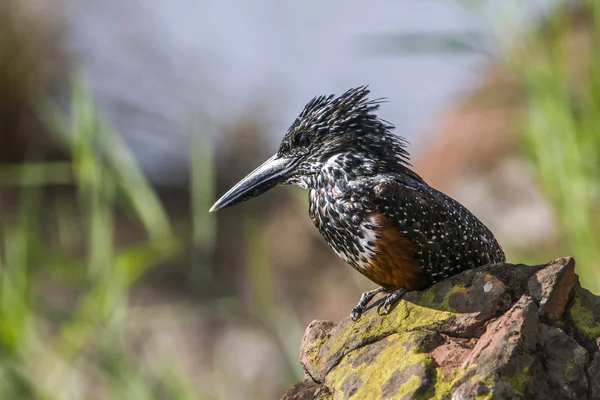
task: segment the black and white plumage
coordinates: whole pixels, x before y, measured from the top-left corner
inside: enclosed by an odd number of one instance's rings
[[[390,292],[382,306],[384,314],[408,290],[423,289],[436,282],[465,270],[491,263],[505,262],[504,253],[489,229],[464,207],[453,199],[427,185],[420,176],[411,170],[405,140],[392,134],[394,127],[376,116],[380,101],[367,99],[369,91],[365,86],[348,91],[340,96],[318,96],[308,103],[286,133],[277,153],[225,194],[213,207],[211,211],[232,205],[256,196],[279,184],[295,184],[309,190],[309,215],[331,248],[347,263],[381,287],[364,294],[352,313],[353,318],[358,318],[374,295],[380,291]]]

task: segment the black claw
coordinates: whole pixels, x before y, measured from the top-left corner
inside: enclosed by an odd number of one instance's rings
[[[394,291],[388,294],[383,302],[378,305],[377,311],[379,315],[388,315],[394,306],[408,290],[402,288]]]
[[[376,294],[380,293],[385,290],[382,287],[363,293],[358,303],[352,310],[350,316],[353,321],[357,321],[365,310],[365,308],[367,305]]]
[[[353,321],[357,321],[361,316],[364,311],[364,308],[360,306],[357,305],[352,309],[351,314],[350,316]]]
[[[387,297],[386,300],[378,305],[377,312],[380,315],[388,315],[391,309],[391,305],[387,303]]]

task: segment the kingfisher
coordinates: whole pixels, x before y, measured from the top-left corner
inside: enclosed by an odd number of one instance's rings
[[[394,126],[375,114],[384,99],[370,100],[368,86],[361,86],[347,91],[338,97],[334,95],[314,97],[304,108],[286,132],[277,152],[223,195],[211,208],[211,212],[234,205],[258,196],[279,185],[294,184],[308,190],[309,216],[327,243],[340,258],[377,285],[376,289],[363,293],[350,315],[353,320],[359,319],[374,296],[382,292],[386,294],[376,311],[381,315],[387,314],[407,291],[422,290],[437,282],[466,270],[488,264],[505,263],[505,254],[491,231],[460,203],[430,186],[412,169],[405,139],[393,134]]]

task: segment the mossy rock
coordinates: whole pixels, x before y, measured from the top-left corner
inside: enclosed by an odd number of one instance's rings
[[[377,315],[377,299],[358,322],[348,318],[337,324],[329,321],[313,321],[307,329],[302,345],[300,359],[305,371],[305,379],[286,394],[283,399],[452,399],[456,398],[575,399],[599,398],[600,392],[600,299],[579,286],[572,258],[561,258],[546,265],[532,266],[506,264],[486,266],[460,274],[421,292],[408,292],[388,316]]]

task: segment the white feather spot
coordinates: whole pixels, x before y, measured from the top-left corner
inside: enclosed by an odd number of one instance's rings
[[[363,237],[358,240],[363,249],[359,256],[360,259],[375,259],[375,251],[374,244],[378,238],[376,234],[375,228],[379,226],[379,224],[376,218],[371,216],[360,224],[359,227],[363,234]],[[358,263],[358,267],[363,270],[367,270],[369,267],[369,263],[366,263],[361,260]],[[369,242],[372,242],[373,246],[369,246]]]

